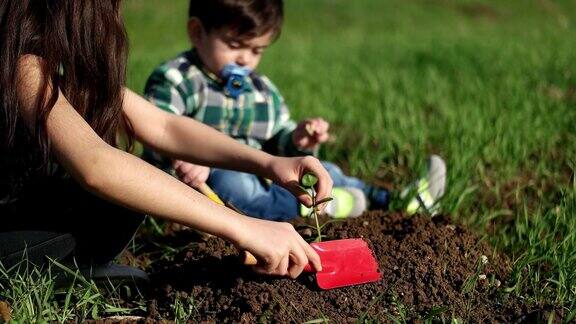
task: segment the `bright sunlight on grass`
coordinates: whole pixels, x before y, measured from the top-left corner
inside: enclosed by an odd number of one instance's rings
[[[286,23],[279,40],[268,49],[259,70],[270,77],[283,93],[296,119],[321,115],[331,122],[335,141],[323,147],[321,157],[337,162],[353,175],[399,188],[411,181],[424,166],[426,156],[433,153],[444,156],[449,168],[448,190],[442,202],[442,212],[472,229],[513,261],[513,273],[503,290],[511,298],[520,298],[530,304],[552,303],[565,310],[565,320],[576,317],[576,91],[576,1],[565,1],[377,0],[288,0],[286,4]],[[131,48],[128,76],[128,86],[141,94],[147,77],[155,66],[189,48],[185,30],[187,0],[125,0],[124,10]],[[76,293],[64,292],[26,290],[27,279],[17,277],[2,296],[21,298],[14,313],[33,319],[70,319],[74,313],[81,319],[88,317],[96,306],[102,312],[111,306],[87,285]],[[188,318],[195,313],[194,302],[179,302],[171,319]],[[84,301],[84,306],[52,307],[54,298]],[[45,279],[37,279],[36,287],[47,286]]]

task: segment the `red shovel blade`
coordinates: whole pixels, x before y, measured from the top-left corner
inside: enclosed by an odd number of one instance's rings
[[[372,252],[365,241],[361,239],[345,239],[314,243],[310,244],[320,256],[323,270],[316,274],[317,284],[322,289],[330,289],[347,286],[362,284],[376,281],[380,279],[381,275],[378,271],[378,265]],[[311,267],[306,267],[304,271],[311,271]]]

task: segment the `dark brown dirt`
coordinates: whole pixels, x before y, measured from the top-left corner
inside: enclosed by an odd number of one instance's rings
[[[535,312],[515,300],[507,298],[503,291],[510,271],[510,263],[507,257],[494,252],[487,244],[463,227],[451,223],[448,217],[440,216],[432,219],[422,216],[407,218],[399,214],[378,212],[369,213],[358,219],[327,225],[324,233],[331,239],[363,237],[372,248],[379,263],[382,280],[375,283],[324,291],[319,290],[315,285],[313,276],[301,276],[298,280],[268,278],[257,276],[239,262],[235,248],[219,238],[200,238],[190,231],[175,232],[170,240],[181,243],[193,240],[197,242],[174,254],[170,259],[155,262],[147,266],[152,275],[153,283],[148,310],[148,320],[165,318],[174,319],[174,300],[182,301],[193,310],[193,320],[207,322],[239,322],[248,323],[263,321],[300,323],[323,318],[336,323],[372,321],[382,322],[394,319],[416,320],[430,318],[449,320],[453,317],[474,322],[514,322],[547,317],[550,312]]]

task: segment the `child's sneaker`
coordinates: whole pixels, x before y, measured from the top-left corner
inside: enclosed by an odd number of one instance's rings
[[[334,200],[329,201],[323,211],[326,214],[333,218],[341,219],[348,218],[353,218],[362,215],[367,208],[367,201],[363,192],[359,189],[351,187],[334,187],[331,196]],[[300,214],[304,217],[308,217],[310,213],[311,209],[301,204]]]
[[[411,193],[415,194],[415,197],[411,199],[406,208],[406,211],[410,216],[420,211],[425,211],[434,217],[438,212],[439,206],[438,201],[444,194],[446,183],[446,165],[443,159],[436,155],[430,155],[428,163],[428,170],[426,176],[418,180],[402,191],[401,198],[405,198]]]

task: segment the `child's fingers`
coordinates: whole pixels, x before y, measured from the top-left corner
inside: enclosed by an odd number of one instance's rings
[[[209,170],[211,169],[204,167],[200,167],[195,169],[190,173],[193,181],[195,185],[200,185],[205,182],[206,182],[209,176]]]
[[[325,120],[322,118],[315,118],[310,121],[310,125],[317,131],[325,131],[329,127],[329,123]]]
[[[323,118],[317,118],[310,121],[306,128],[306,134],[308,137],[308,142],[305,146],[308,148],[313,148],[315,145],[327,142],[330,136],[328,132],[330,126]]]
[[[191,182],[191,186],[194,188],[199,188],[206,182],[200,179],[195,179]]]
[[[319,118],[314,121],[314,128],[317,133],[324,133],[328,131],[329,127],[329,123],[325,120],[321,118]]]
[[[189,179],[193,180],[199,177],[206,177],[209,173],[210,169],[207,167],[193,164],[191,163],[184,162],[180,163],[178,168],[176,168],[176,174],[183,178],[187,176]]]
[[[196,179],[192,174],[188,173],[189,174],[185,174],[179,175],[179,179],[183,182],[185,183],[189,186],[195,188],[197,188],[196,183],[197,180]]]
[[[192,179],[189,176],[185,175],[182,178],[181,176],[181,181],[189,185],[190,187],[192,183]]]
[[[318,118],[313,118],[315,119],[310,119],[306,121],[306,131],[309,137],[310,136],[314,136],[318,131],[319,122]]]
[[[195,165],[190,163],[182,162],[175,168],[177,172],[178,173],[184,175],[190,174],[194,169],[197,166]]]
[[[196,175],[192,172],[187,172],[189,173],[184,173],[182,178],[184,182],[191,184],[195,182],[196,180]]]
[[[319,143],[323,143],[327,142],[330,138],[330,134],[326,132],[325,133],[319,134],[318,135],[316,138],[316,142]]]
[[[314,126],[313,123],[307,122],[304,128],[307,136],[314,136],[314,135],[316,131]]]

